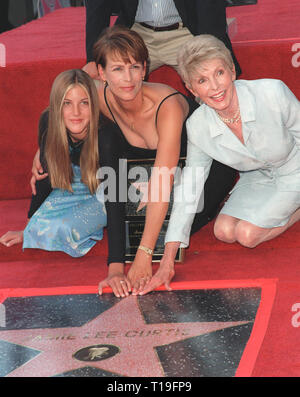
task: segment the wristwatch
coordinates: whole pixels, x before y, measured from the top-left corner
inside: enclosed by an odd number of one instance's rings
[[[153,253],[153,249],[151,249],[147,247],[140,245],[139,245],[138,249],[142,250],[147,253],[147,254],[151,256]]]

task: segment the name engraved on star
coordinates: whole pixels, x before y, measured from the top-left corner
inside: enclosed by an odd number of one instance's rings
[[[30,336],[25,340],[26,342],[31,341],[68,341],[82,339],[84,340],[89,339],[113,339],[118,337],[133,338],[145,338],[153,336],[179,336],[188,337],[192,333],[187,329],[183,329],[169,328],[171,329],[166,329],[134,330],[130,330],[122,332],[113,330],[107,331],[97,331],[96,333],[86,332],[83,335],[77,336],[70,334],[54,335],[56,336],[40,335]]]

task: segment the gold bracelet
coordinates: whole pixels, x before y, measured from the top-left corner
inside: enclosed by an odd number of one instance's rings
[[[147,253],[147,254],[151,256],[153,253],[153,249],[151,249],[147,247],[140,245],[139,245],[138,249],[142,250]]]

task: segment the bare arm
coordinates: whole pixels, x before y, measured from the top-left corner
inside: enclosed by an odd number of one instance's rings
[[[143,290],[139,292],[139,295],[144,295],[152,291],[156,288],[163,284],[168,291],[172,290],[170,283],[175,275],[175,271],[174,266],[176,255],[180,245],[180,242],[170,242],[166,244],[164,254],[162,260],[160,261],[160,265],[157,271],[153,276],[150,281]]]
[[[175,170],[178,164],[180,149],[182,127],[187,111],[179,99],[175,96],[168,99],[162,106],[159,112],[159,116],[157,121],[157,125],[159,140],[155,162],[149,185],[149,198],[146,211],[146,220],[143,235],[140,244],[151,249],[155,247],[156,242],[168,209],[170,193],[172,189]],[[128,273],[129,278],[133,287],[133,293],[136,294],[141,292],[152,277],[152,257],[141,250],[138,250],[134,261]]]

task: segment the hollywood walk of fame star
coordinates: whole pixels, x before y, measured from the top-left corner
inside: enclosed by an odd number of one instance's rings
[[[79,327],[14,330],[0,332],[0,339],[15,344],[21,345],[41,352],[30,360],[7,375],[11,377],[45,377],[57,375],[84,367],[86,364],[75,357],[77,352],[88,346],[88,355],[92,366],[121,376],[136,377],[161,377],[165,376],[156,352],[155,347],[169,344],[223,329],[249,323],[249,321],[172,323],[146,324],[139,308],[136,295],[124,299],[92,320]],[[115,353],[106,359],[104,356],[110,346],[115,347]]]

